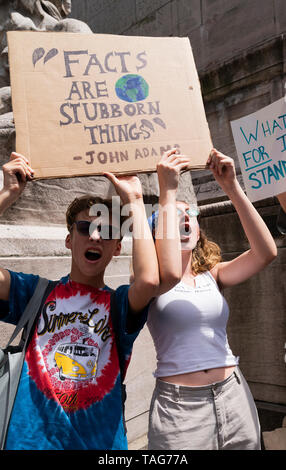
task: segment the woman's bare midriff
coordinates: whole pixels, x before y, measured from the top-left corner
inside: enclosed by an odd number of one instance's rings
[[[201,386],[213,384],[213,383],[222,381],[229,377],[232,373],[235,370],[236,366],[231,366],[227,367],[223,367],[210,369],[206,370],[187,373],[173,376],[165,377],[160,377],[160,380],[170,383],[178,385],[187,386]]]

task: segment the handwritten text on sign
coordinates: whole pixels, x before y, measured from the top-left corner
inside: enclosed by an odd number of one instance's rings
[[[79,65],[83,66],[79,74],[89,78],[93,75],[95,67],[100,74],[121,72],[125,74],[115,83],[115,90],[119,99],[130,103],[123,106],[117,103],[110,103],[91,101],[101,98],[109,98],[108,86],[105,80],[99,81],[73,80],[66,100],[60,107],[60,112],[63,118],[59,121],[61,126],[80,123],[88,121],[106,120],[116,118],[141,116],[140,128],[136,122],[128,124],[118,124],[112,125],[108,124],[84,125],[84,130],[88,133],[90,144],[96,145],[100,144],[136,140],[142,135],[144,140],[150,138],[152,129],[152,123],[141,118],[143,116],[160,114],[160,101],[150,102],[140,102],[148,96],[148,85],[142,76],[135,74],[131,74],[128,68],[126,56],[131,54],[127,52],[109,52],[103,57],[101,62],[95,54],[88,54],[88,51],[64,51],[65,71],[64,78],[75,77],[71,68],[76,68],[78,73]],[[145,51],[135,55],[138,62],[135,69],[138,71],[147,66],[147,56]],[[166,129],[164,121],[155,117],[152,121]],[[86,61],[80,64],[80,57],[85,57]],[[115,59],[119,60],[117,66]]]
[[[35,178],[64,177],[99,174],[109,171],[122,174],[155,171],[157,162],[164,151],[175,146],[190,159],[190,168],[204,168],[212,145],[204,110],[199,81],[190,45],[188,38],[157,38],[65,33],[43,33],[11,31],[8,35],[9,55],[13,108],[16,130],[16,150],[27,156],[35,172]]]
[[[237,120],[231,122],[232,131],[240,163],[242,175],[247,193],[251,201],[256,201],[279,194],[286,191],[286,105],[285,97],[252,114]]]

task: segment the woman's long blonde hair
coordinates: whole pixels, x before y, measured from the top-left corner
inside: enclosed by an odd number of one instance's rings
[[[192,270],[193,274],[197,274],[211,270],[214,266],[222,260],[220,247],[216,243],[209,240],[206,236],[203,230],[200,229],[200,236],[196,246],[192,252]]]

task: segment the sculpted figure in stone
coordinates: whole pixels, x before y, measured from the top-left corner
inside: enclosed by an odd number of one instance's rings
[[[57,31],[83,33],[93,33],[88,25],[81,21],[67,17],[71,12],[71,0],[55,0],[51,1],[45,0],[0,0],[0,16],[1,20],[0,27],[0,145],[0,160],[11,152],[13,145],[14,127],[11,100],[11,95],[9,71],[7,38],[6,33],[11,30],[46,31]]]
[[[53,2],[42,0],[16,0],[12,1],[4,0],[0,0],[0,15],[2,19],[0,26],[0,51],[1,55],[0,64],[0,86],[5,86],[9,85],[9,79],[7,53],[8,55],[6,32],[10,30],[22,30],[43,31],[55,28],[58,22],[66,18],[66,17],[71,11],[71,1],[61,1],[57,0]]]
[[[0,25],[0,104],[2,100],[2,93],[7,94],[7,90],[1,91],[1,87],[6,87],[10,85],[9,74],[7,40],[6,33],[10,30],[52,31],[61,31],[83,33],[93,33],[88,25],[81,21],[67,17],[71,12],[71,0],[55,0],[51,1],[43,0],[16,0],[12,1],[4,0],[0,0],[0,15],[3,19]],[[3,114],[0,106],[0,114]]]

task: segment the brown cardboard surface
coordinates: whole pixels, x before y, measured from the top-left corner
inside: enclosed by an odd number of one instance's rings
[[[16,150],[27,157],[35,172],[35,178],[52,178],[99,174],[110,171],[116,174],[126,174],[155,171],[157,162],[164,151],[175,146],[190,159],[189,169],[204,169],[212,144],[203,104],[199,81],[190,44],[188,38],[172,38],[130,37],[113,35],[10,31],[8,35],[8,41],[13,110],[16,129]]]

